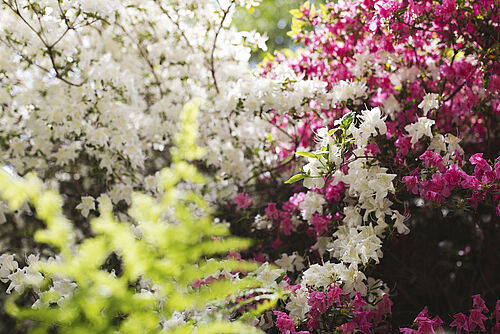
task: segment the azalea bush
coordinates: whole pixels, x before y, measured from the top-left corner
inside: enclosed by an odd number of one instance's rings
[[[29,181],[21,201],[17,191],[3,191],[3,197],[10,205],[0,202],[1,242],[0,280],[6,285],[1,300],[12,294],[3,315],[6,330],[32,328],[34,319],[59,328],[88,328],[85,295],[92,296],[87,278],[97,271],[123,283],[118,301],[153,293],[154,308],[138,308],[138,314],[100,301],[94,312],[109,313],[112,328],[125,331],[127,322],[155,330],[184,326],[189,331],[215,320],[230,326],[250,325],[271,333],[381,333],[385,332],[432,333],[447,328],[462,332],[499,332],[500,258],[500,129],[499,4],[491,0],[403,1],[354,0],[301,5],[290,13],[292,20],[290,36],[301,48],[270,53],[256,69],[249,69],[250,52],[266,48],[264,37],[254,31],[238,31],[230,22],[236,10],[253,12],[259,1],[135,1],[98,3],[90,1],[5,1],[0,4],[1,25],[0,118],[0,163],[4,165],[3,189],[16,189],[10,175],[38,175],[41,181]],[[175,283],[188,295],[202,289],[195,312],[191,304],[168,306],[170,295],[145,279],[158,270],[174,270],[175,265],[164,262],[162,224],[168,224],[178,194],[189,194],[192,203],[178,208],[192,219],[201,219],[204,201],[216,208],[213,213],[220,225],[176,250],[201,248],[205,237],[224,246],[202,259],[194,257],[177,269]],[[198,145],[208,150],[201,156],[194,142],[178,139],[183,105],[194,97],[200,100]],[[168,180],[161,168],[173,165],[178,176],[193,170],[191,165],[179,164],[179,154],[189,158],[208,182],[178,183]],[[47,211],[36,203],[44,188],[62,194],[56,209]],[[247,249],[220,241],[219,226],[225,226],[234,236],[255,240]],[[210,290],[223,276],[242,285],[242,290]],[[84,247],[106,241],[101,256],[88,263],[81,259],[96,254]],[[154,254],[149,262],[136,257],[144,240]],[[207,275],[200,259],[216,267],[228,262],[225,271]],[[63,250],[61,235],[71,230],[73,246]],[[110,225],[123,232],[123,241],[112,243]],[[150,230],[142,232],[141,223],[158,213]],[[33,235],[34,231],[43,227],[40,217],[54,232]],[[70,229],[50,222],[62,222],[63,214],[73,222]],[[58,313],[66,316],[52,323]]]

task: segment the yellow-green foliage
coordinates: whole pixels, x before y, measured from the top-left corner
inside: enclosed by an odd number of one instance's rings
[[[62,262],[40,262],[38,268],[47,277],[66,277],[78,284],[72,295],[54,307],[57,296],[49,293],[43,294],[42,305],[39,309],[24,308],[17,305],[15,295],[7,301],[6,310],[17,319],[30,319],[36,321],[36,333],[86,333],[154,333],[162,331],[159,325],[161,319],[169,319],[174,311],[203,309],[207,304],[222,300],[232,294],[241,294],[245,289],[258,287],[259,283],[248,277],[235,281],[219,280],[212,284],[199,288],[192,288],[193,280],[207,276],[223,269],[249,271],[254,269],[254,264],[233,260],[205,260],[211,256],[226,253],[231,249],[240,249],[249,246],[248,240],[228,236],[228,227],[214,223],[204,200],[197,193],[179,190],[178,184],[182,182],[203,183],[205,178],[186,160],[198,159],[204,151],[196,146],[197,126],[195,121],[198,110],[198,103],[190,102],[184,108],[182,115],[182,129],[175,139],[176,146],[172,151],[172,165],[161,172],[161,186],[164,192],[159,200],[144,194],[134,194],[129,214],[141,226],[142,236],[139,240],[130,229],[130,223],[117,221],[113,216],[111,203],[102,200],[99,208],[100,216],[90,221],[95,236],[76,245],[73,236],[73,225],[62,213],[62,199],[56,192],[44,190],[41,181],[33,175],[28,175],[24,178],[14,177],[0,168],[0,195],[12,209],[17,209],[27,200],[36,209],[37,217],[46,223],[46,229],[35,233],[36,241],[50,244],[60,251]],[[178,333],[192,333],[196,327],[198,333],[250,333],[259,331],[238,321],[230,322],[215,316],[202,325],[190,322],[172,332]],[[117,277],[101,267],[112,253],[119,254],[122,274]],[[152,286],[157,286],[157,295],[138,292],[136,286],[139,280],[148,280]]]

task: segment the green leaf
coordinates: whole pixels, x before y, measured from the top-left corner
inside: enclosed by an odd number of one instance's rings
[[[355,113],[353,112],[349,112],[342,117],[341,121],[340,128],[344,130],[347,130],[353,122],[355,118]]]
[[[307,176],[304,174],[298,174],[291,177],[291,178],[284,182],[288,184],[290,183],[293,183],[301,180],[305,178]]]
[[[296,155],[302,156],[310,158],[316,158],[316,154],[309,152],[296,152]]]

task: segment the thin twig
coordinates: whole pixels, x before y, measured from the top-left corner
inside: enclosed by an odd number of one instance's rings
[[[235,0],[232,0],[230,4],[227,9],[222,12],[223,13],[221,22],[216,32],[213,43],[210,58],[210,62],[211,72],[214,83],[215,88],[217,93],[219,93],[219,90],[215,74],[214,59],[214,54],[216,46],[216,43],[220,32],[223,27],[224,22],[231,8],[235,2]],[[219,6],[220,8],[220,3]]]

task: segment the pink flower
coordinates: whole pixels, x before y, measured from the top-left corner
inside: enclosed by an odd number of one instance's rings
[[[315,229],[317,235],[319,235],[323,232],[328,232],[328,225],[329,219],[326,218],[318,214],[314,214],[311,222]]]
[[[376,156],[381,153],[381,152],[376,142],[372,142],[366,145],[366,153],[369,155]]]
[[[463,171],[459,170],[458,166],[454,164],[452,164],[445,173],[444,176],[445,179],[448,183],[449,184],[454,186],[459,184],[461,181],[464,175],[466,175]]]
[[[470,310],[469,323],[469,330],[472,331],[478,326],[480,327],[481,331],[485,332],[486,330],[483,321],[488,319],[487,318],[487,317],[481,313],[481,309],[472,309]]]
[[[464,188],[472,188],[476,189],[480,187],[481,184],[480,183],[474,176],[464,175],[464,179],[461,183],[461,186]]]
[[[313,292],[309,295],[308,304],[310,307],[311,305],[312,310],[315,311],[319,312],[320,314],[324,314],[326,311],[325,296],[323,292]]]
[[[233,201],[237,206],[237,210],[246,209],[252,204],[252,200],[248,194],[242,193],[238,193],[238,194],[233,200]]]
[[[454,315],[454,320],[450,325],[450,327],[457,327],[456,329],[456,333],[459,334],[460,334],[462,329],[464,329],[469,334],[468,318],[465,314],[461,313],[458,313]]]
[[[284,218],[281,220],[280,227],[280,232],[287,236],[291,235],[291,232],[294,227],[292,220],[289,218]]]
[[[367,318],[371,311],[364,311],[360,312],[354,311],[353,314],[353,319],[352,321],[356,323],[356,326],[358,330],[365,334],[370,334],[370,328],[372,324],[369,322]]]
[[[443,3],[436,6],[435,13],[442,20],[448,20],[456,11],[456,5],[455,0],[444,0]]]
[[[275,203],[273,202],[269,202],[267,207],[265,210],[266,216],[271,219],[278,219],[279,215],[279,213]]]
[[[473,307],[480,310],[485,313],[488,313],[489,311],[485,304],[484,300],[481,298],[480,294],[477,294],[472,296],[473,300]]]
[[[415,176],[406,176],[402,178],[404,184],[405,182],[407,190],[407,191],[412,193],[416,195],[419,191],[419,182],[417,177]]]
[[[427,151],[418,157],[421,161],[422,159],[426,165],[430,167],[436,167],[443,166],[442,161],[443,161],[442,157],[438,154],[432,151]]]
[[[499,323],[500,323],[500,299],[498,299],[496,304],[494,313],[496,318],[496,322]]]
[[[316,317],[311,317],[307,323],[307,326],[310,332],[311,331],[312,331],[319,326],[319,323]]]
[[[395,146],[398,147],[401,153],[401,154],[406,155],[408,152],[411,146],[411,137],[399,137],[395,142]]]
[[[365,300],[362,297],[360,293],[361,292],[356,292],[355,297],[353,301],[353,306],[356,311],[361,311],[366,304],[367,304]]]
[[[494,166],[495,171],[495,175],[497,179],[500,179],[500,157],[496,159],[498,160],[497,161],[495,165]]]
[[[296,209],[297,209],[300,203],[304,201],[305,195],[305,193],[303,192],[298,192],[300,193],[296,193],[291,197],[290,198],[288,202]]]
[[[334,284],[327,293],[328,305],[329,308],[333,303],[334,302],[338,305],[336,306],[341,306],[340,295],[343,295],[344,293],[342,289],[336,285]]]
[[[296,334],[294,322],[293,321],[286,313],[278,311],[273,311],[273,312],[277,317],[275,324],[282,334]]]
[[[482,158],[483,154],[484,153],[477,153],[472,156],[471,156],[469,160],[471,164],[476,166],[474,172],[474,176],[480,180],[482,176],[485,172],[489,172],[493,170],[491,166],[487,163],[485,159]]]
[[[391,310],[393,303],[389,298],[389,296],[388,294],[384,294],[382,300],[376,305],[378,306],[378,310],[382,312],[386,312],[392,315],[392,308]]]

